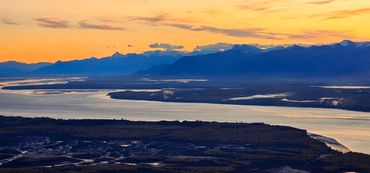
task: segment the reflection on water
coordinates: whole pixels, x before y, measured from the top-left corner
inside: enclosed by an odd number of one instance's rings
[[[10,81],[0,82],[0,87],[13,86],[20,86],[37,85],[44,85],[61,84],[65,84],[69,81],[82,81],[86,79],[82,77],[71,77],[69,78],[54,78],[32,79],[16,80]]]
[[[343,110],[331,109],[298,108],[280,107],[256,106],[226,105],[191,103],[171,103],[144,101],[120,100],[115,100],[111,99],[107,96],[108,90],[85,90],[61,91],[53,90],[52,93],[41,94],[34,91],[14,91],[0,90],[0,114],[33,117],[47,116],[47,117],[71,119],[121,119],[150,121],[167,120],[202,120],[206,121],[239,122],[264,122],[269,124],[284,125],[292,126],[304,129],[308,129],[310,132],[335,138],[353,151],[365,152],[370,154],[370,122],[370,113],[347,111]]]
[[[370,86],[317,86],[321,88],[332,89],[370,89]]]
[[[249,100],[257,99],[266,98],[284,98],[290,95],[289,93],[280,93],[276,94],[272,94],[258,95],[249,96],[241,97],[236,97],[228,99],[225,100],[230,101]]]

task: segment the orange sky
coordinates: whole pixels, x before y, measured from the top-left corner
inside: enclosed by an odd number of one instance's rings
[[[24,62],[32,62],[80,59],[94,56],[99,57],[107,56],[117,51],[124,53],[131,52],[142,52],[150,49],[148,45],[154,43],[167,43],[175,45],[183,45],[185,50],[191,50],[197,45],[203,45],[220,42],[231,43],[285,44],[294,43],[301,43],[310,44],[335,42],[345,39],[351,39],[357,41],[370,40],[370,0],[364,0],[51,0],[0,0],[0,61],[14,60]]]

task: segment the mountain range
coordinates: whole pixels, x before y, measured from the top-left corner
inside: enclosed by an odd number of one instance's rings
[[[72,75],[95,76],[118,75],[131,75],[129,74],[160,76],[218,76],[223,75],[228,76],[233,75],[261,77],[326,77],[365,76],[370,74],[370,42],[353,42],[348,39],[338,43],[323,45],[318,45],[304,46],[300,45],[278,46],[266,48],[253,45],[234,45],[227,49],[208,49],[204,52],[197,50],[192,52],[170,51],[151,51],[138,54],[123,54],[116,52],[111,56],[100,58],[92,58],[64,62],[60,61],[52,64],[48,63],[28,64],[13,62],[0,63],[0,75],[31,75],[35,76],[54,75]]]
[[[8,76],[24,74],[31,72],[46,66],[51,65],[51,63],[34,63],[32,64],[22,63],[14,61],[8,61],[6,62],[0,63],[0,76]]]
[[[178,76],[231,76],[268,77],[290,77],[294,78],[303,77],[342,77],[365,76],[370,75],[370,42],[354,42],[346,40],[338,43],[327,45],[301,46],[297,45],[293,45],[286,47],[274,47],[263,49],[250,45],[236,45],[231,49],[226,51],[203,55],[191,56],[184,57],[172,64],[162,68],[160,71],[153,72],[149,71],[141,73],[149,75]]]
[[[184,56],[184,53],[175,51],[153,51],[149,52],[146,52],[142,54],[127,54],[125,55],[118,52],[115,53],[111,56],[100,58],[99,59],[94,57],[88,59],[69,61],[65,62],[59,61],[55,63],[41,68],[34,71],[29,74],[34,75],[78,75],[89,76],[94,75],[94,76],[117,75],[128,75],[137,72],[137,71],[147,69],[154,66],[170,64],[173,63],[179,59]]]

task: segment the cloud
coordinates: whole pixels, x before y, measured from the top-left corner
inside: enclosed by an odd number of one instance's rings
[[[165,23],[161,25],[175,27],[180,29],[192,31],[197,32],[201,31],[205,32],[209,32],[228,36],[237,37],[257,38],[266,39],[270,39],[277,40],[282,39],[285,37],[296,37],[299,35],[280,33],[268,32],[263,29],[259,28],[254,28],[236,29],[222,28],[210,26],[200,26],[198,27],[190,25],[182,24],[169,24]]]
[[[291,3],[291,0],[261,0],[254,3],[243,4],[241,5],[237,5],[238,8],[244,10],[252,11],[271,12],[275,12],[283,10],[290,5],[287,3]]]
[[[180,45],[176,45],[164,43],[152,43],[154,44],[150,44],[149,47],[155,49],[163,49],[167,51],[179,50],[184,48],[184,46]]]
[[[158,23],[164,21],[166,21],[168,19],[167,14],[161,14],[156,16],[150,17],[135,16],[129,17],[129,21],[140,21],[148,23]]]
[[[70,22],[66,20],[64,20],[57,18],[50,17],[47,17],[43,18],[37,18],[33,19],[38,23],[39,26],[51,28],[71,28],[71,26],[69,24]],[[91,23],[86,20],[79,22],[78,25],[79,28],[90,29],[110,30],[125,30],[124,28],[120,27],[113,26],[109,25],[101,24],[97,24]]]
[[[227,36],[238,37],[260,38],[265,39],[284,39],[281,37],[284,37],[297,36],[295,35],[280,33],[267,32],[263,29],[259,28],[243,28],[245,29],[222,28],[211,26],[195,26],[190,24],[176,23],[170,23],[173,21],[180,21],[178,20],[167,20],[167,18],[162,16],[158,16],[154,17],[139,17],[131,18],[131,21],[145,21],[145,23],[150,25],[157,26],[163,26],[172,27],[180,29],[185,30],[196,32],[208,32],[225,35]]]
[[[54,28],[69,28],[69,21],[60,19],[58,18],[48,17],[44,17],[46,18],[37,18],[33,19],[37,22],[38,22],[38,25],[43,27]]]
[[[291,7],[294,7],[295,4],[301,4],[297,2],[292,0],[261,0],[259,1],[251,2],[239,5],[237,5],[238,8],[244,10],[246,10],[254,12],[261,12],[265,13],[270,12],[279,12],[287,9]],[[337,0],[306,0],[308,1],[303,3],[308,4],[314,4],[318,5],[323,4],[328,4],[333,2]]]
[[[238,8],[245,10],[256,11],[265,11],[270,10],[271,7],[267,6],[262,6],[246,5],[238,5]]]
[[[195,47],[193,51],[195,52],[206,53],[211,53],[216,52],[223,51],[231,49],[234,45],[235,44],[221,43],[214,43],[216,44],[204,45],[199,45]]]
[[[101,22],[108,23],[121,23],[125,21],[125,19],[121,17],[111,17],[104,16],[100,17],[95,17],[94,19]]]
[[[192,30],[194,26],[186,24],[172,23],[165,23],[161,25],[172,27],[173,27],[186,30]]]
[[[321,30],[314,30],[310,31],[304,31],[303,33],[296,37],[290,37],[293,39],[313,39],[315,40],[323,38],[334,38],[342,40],[347,39],[356,39],[358,38],[354,36],[345,31],[339,31]]]
[[[238,7],[241,9],[245,10],[258,11],[266,11],[270,9],[269,7],[258,7],[246,5],[239,5]]]
[[[97,24],[89,23],[89,22],[85,20],[86,21],[81,21],[79,24],[79,26],[80,28],[89,29],[107,30],[125,30],[124,28],[120,27],[113,26],[109,25],[101,24]]]
[[[305,2],[308,4],[328,4],[333,2],[336,0],[315,0],[317,1],[313,1]]]
[[[199,27],[194,27],[189,30],[194,31],[204,31],[221,34],[229,36],[238,37],[252,37],[257,38],[272,39],[276,39],[276,37],[274,35],[274,34],[265,33],[261,32],[263,30],[258,28],[239,29],[228,29],[215,27],[209,26],[201,26]]]
[[[12,20],[7,18],[3,18],[2,20],[1,18],[1,22],[4,24],[11,25],[18,25],[20,24]]]
[[[173,17],[168,14],[160,14],[152,17],[135,16],[127,17],[128,21],[137,21],[147,23],[145,24],[158,25],[159,23],[166,22],[171,22],[182,23],[199,22],[198,20],[190,19],[181,18],[177,18]]]
[[[370,13],[370,8],[363,8],[359,9],[349,10],[345,10],[333,11],[333,12],[318,14],[310,16],[313,17],[324,17],[323,21],[324,20],[328,20],[337,19],[345,18],[353,16],[365,14]]]
[[[158,15],[153,17],[130,17],[128,21],[142,21],[146,24],[154,26],[163,26],[172,27],[180,29],[185,30],[196,32],[210,32],[212,33],[235,37],[256,38],[267,39],[271,39],[278,40],[287,38],[292,37],[298,37],[298,35],[281,33],[268,32],[261,28],[224,28],[212,26],[200,25],[202,26],[197,26],[190,24],[185,23],[184,21],[188,22],[190,20],[171,18],[167,15]]]

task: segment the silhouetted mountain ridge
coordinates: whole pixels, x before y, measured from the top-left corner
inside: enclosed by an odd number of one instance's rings
[[[22,74],[36,70],[45,66],[50,65],[50,63],[43,63],[45,62],[37,63],[28,64],[26,63],[22,63],[14,61],[8,61],[6,62],[1,62],[0,65],[0,75],[3,76],[9,76],[13,75]]]
[[[304,46],[296,45],[276,49],[275,47],[266,49],[262,49],[251,45],[235,45],[232,49],[222,52],[196,56],[188,56],[182,58],[173,64],[168,66],[159,72],[151,75],[165,75],[196,76],[219,75],[242,75],[260,77],[268,76],[269,77],[331,77],[361,75],[370,75],[370,42],[354,42],[347,40],[338,43],[327,45]]]
[[[81,60],[67,61],[65,62],[59,61],[54,64],[44,67],[32,72],[33,75],[86,75],[128,75],[136,72],[142,70],[150,68],[154,66],[173,63],[184,55],[182,52],[177,52],[173,51],[169,52],[159,51],[152,51],[150,52],[146,52],[142,54],[127,54],[125,55],[118,52],[114,53],[112,56],[104,57],[99,59],[94,57],[86,59]]]
[[[186,52],[170,50],[164,51],[150,51],[139,54],[134,53],[124,54],[117,52],[110,56],[99,58],[94,57],[80,60],[66,61],[59,61],[53,64],[46,63],[32,64],[27,64],[15,62],[10,62],[0,63],[0,75],[4,76],[11,75],[54,76],[52,75],[90,76],[129,75],[134,74],[160,76],[217,76],[221,75],[226,76],[234,75],[257,77],[338,77],[345,76],[349,77],[358,76],[365,76],[370,74],[370,42],[355,42],[348,40],[332,44],[324,45],[297,45],[261,46],[248,44],[234,45],[221,43],[204,46],[199,46],[192,52]]]

